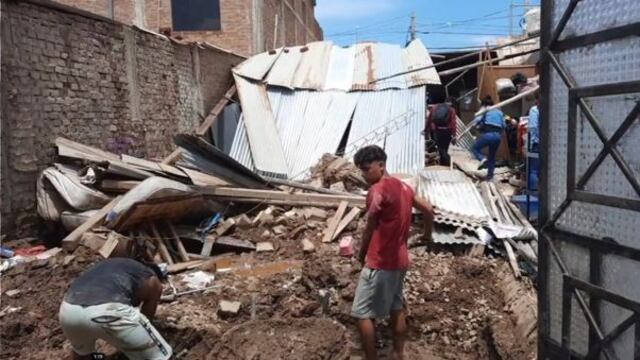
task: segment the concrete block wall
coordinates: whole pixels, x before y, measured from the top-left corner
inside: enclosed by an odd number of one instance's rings
[[[2,31],[1,76],[2,134],[0,155],[1,159],[1,233],[16,236],[33,234],[37,229],[35,190],[37,175],[55,159],[54,139],[59,135],[93,146],[121,153],[159,159],[173,150],[173,134],[194,131],[206,112],[212,108],[232,83],[230,69],[244,58],[218,49],[201,49],[172,42],[166,38],[134,29],[106,19],[98,19],[48,5],[42,5],[29,1],[2,1],[1,15]]]

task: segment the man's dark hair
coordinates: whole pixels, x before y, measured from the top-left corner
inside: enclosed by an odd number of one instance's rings
[[[375,161],[381,161],[386,162],[387,156],[383,149],[376,145],[370,145],[362,148],[358,150],[354,156],[354,163],[359,167],[366,164],[369,164]]]
[[[142,263],[151,269],[159,280],[164,281],[168,279],[168,277],[166,273],[162,271],[158,265],[154,263],[144,262]]]
[[[484,106],[490,106],[494,105],[494,103],[492,97],[489,95],[488,95],[482,99],[481,104]]]

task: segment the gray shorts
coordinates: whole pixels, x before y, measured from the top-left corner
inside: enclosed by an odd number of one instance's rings
[[[172,354],[172,349],[144,315],[140,313],[139,309],[129,305],[116,303],[110,303],[85,307],[68,303],[63,301],[59,313],[59,318],[64,335],[70,342],[75,353],[82,356],[95,352],[95,342],[99,338],[104,340],[122,352],[131,360],[165,360],[170,358]]]
[[[400,310],[404,307],[403,286],[406,270],[389,270],[371,269],[365,266],[361,272],[353,303],[351,316],[361,319],[369,319],[384,318],[389,316],[391,312]]]

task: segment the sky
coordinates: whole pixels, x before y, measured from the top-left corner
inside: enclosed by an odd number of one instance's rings
[[[366,40],[393,43],[404,45],[409,37],[409,28],[411,20],[411,13],[415,12],[418,36],[432,52],[439,52],[472,46],[483,46],[486,42],[495,43],[495,38],[509,35],[509,14],[510,4],[523,5],[527,1],[495,0],[317,0],[315,14],[324,32],[325,40],[331,40],[340,45],[348,45]],[[519,23],[521,16],[526,10],[523,6],[515,6],[513,12],[513,32],[517,35],[522,33]],[[539,5],[541,0],[528,0],[529,5]]]

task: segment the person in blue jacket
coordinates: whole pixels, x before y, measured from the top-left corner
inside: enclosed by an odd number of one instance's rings
[[[486,164],[488,171],[487,180],[493,179],[496,159],[496,154],[502,139],[502,133],[506,126],[504,115],[499,109],[494,109],[485,112],[485,113],[476,117],[473,122],[479,130],[481,134],[477,138],[472,150],[474,155],[481,163],[479,168],[483,168]],[[494,105],[492,98],[488,96],[482,100],[483,109]],[[488,148],[488,157],[485,158],[482,152],[483,148]]]

